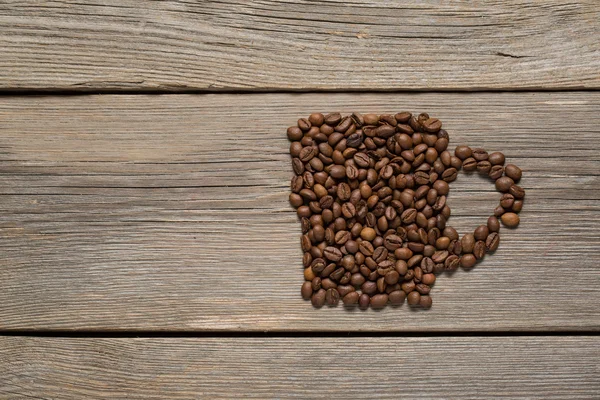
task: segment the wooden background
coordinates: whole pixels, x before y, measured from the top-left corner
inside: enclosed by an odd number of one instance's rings
[[[599,398],[600,255],[600,5],[593,1],[401,2],[371,1],[362,2],[215,2],[3,2],[0,11],[0,271],[0,398],[283,398],[409,397],[414,398]],[[434,308],[417,312],[406,306],[381,310],[314,309],[298,295],[302,277],[299,226],[287,199],[291,170],[285,128],[310,112],[394,112],[402,110],[427,112],[442,119],[454,145],[467,144],[505,152],[507,160],[524,168],[527,197],[519,229],[504,232],[499,250],[471,271],[440,276],[433,289]],[[452,226],[464,233],[485,221],[500,196],[485,179],[461,174],[451,188]]]

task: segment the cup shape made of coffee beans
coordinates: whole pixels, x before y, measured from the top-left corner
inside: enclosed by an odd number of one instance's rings
[[[525,193],[519,182],[523,171],[513,164],[505,164],[505,156],[500,152],[489,153],[483,149],[460,145],[453,151],[448,150],[449,137],[440,120],[425,113],[414,115],[409,112],[390,114],[358,114],[345,115],[336,112],[328,114],[313,113],[287,129],[294,175],[291,181],[290,204],[296,209],[302,232],[300,243],[303,253],[304,282],[301,288],[301,296],[315,307],[343,305],[379,309],[387,305],[398,306],[406,302],[412,307],[430,308],[432,304],[431,290],[441,272],[473,268],[488,253],[496,251],[500,242],[500,224],[510,229],[518,226]],[[456,230],[447,224],[452,211],[448,205],[449,183],[455,180],[461,168],[468,172],[476,172],[488,176],[502,196],[492,215],[472,232],[460,237]]]

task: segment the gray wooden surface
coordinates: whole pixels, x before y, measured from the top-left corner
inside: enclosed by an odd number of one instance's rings
[[[144,90],[177,91],[195,89],[216,91],[238,89],[257,90],[282,89],[311,91],[316,89],[355,90],[443,90],[585,88],[600,88],[600,4],[595,0],[569,1],[555,0],[532,2],[502,0],[487,2],[429,0],[409,3],[374,0],[351,2],[340,0],[323,2],[301,1],[182,1],[142,2],[130,0],[24,2],[11,0],[0,5],[0,90]]]
[[[361,398],[394,399],[402,398],[421,399],[443,398],[452,399],[510,398],[545,399],[594,399],[600,392],[599,368],[600,340],[596,337],[531,337],[401,338],[395,337],[359,338],[144,338],[98,339],[0,337],[0,397],[14,399],[118,399],[263,398],[336,399]]]
[[[502,0],[487,2],[425,0],[417,2],[362,1],[185,1],[137,2],[130,0],[24,2],[11,0],[0,3],[0,93],[11,94],[0,98],[0,336],[0,399],[310,398],[486,398],[599,399],[600,261],[600,91],[600,78],[600,3],[592,0],[530,2]],[[442,119],[451,136],[451,148],[461,143],[501,151],[524,170],[527,198],[518,230],[502,230],[500,249],[472,271],[440,276],[434,288],[431,311],[386,308],[380,312],[324,308],[316,311],[299,297],[302,274],[298,223],[287,201],[291,172],[285,128],[312,111],[360,112],[426,111]],[[500,197],[488,181],[462,174],[450,188],[451,224],[463,234],[485,220]],[[215,92],[207,95],[163,95],[178,92]],[[105,93],[101,95],[63,96],[71,92]],[[381,333],[347,337],[346,333],[376,331]]]
[[[598,330],[600,326],[600,237],[598,233],[600,189],[600,92],[561,93],[387,94],[304,94],[36,97],[0,98],[0,231],[3,254],[0,264],[0,329],[236,331],[349,331]],[[285,128],[310,110],[352,110],[389,112],[407,109],[418,112],[426,110],[443,120],[451,136],[451,147],[463,143],[505,152],[508,160],[524,168],[527,196],[520,227],[512,231],[503,228],[500,249],[473,271],[440,276],[433,291],[434,307],[424,312],[388,308],[380,312],[337,309],[315,309],[300,298],[299,289],[303,280],[299,241],[300,227],[287,200],[291,170]],[[485,221],[501,197],[487,180],[463,174],[453,185],[448,202],[454,211],[449,223],[465,233]]]

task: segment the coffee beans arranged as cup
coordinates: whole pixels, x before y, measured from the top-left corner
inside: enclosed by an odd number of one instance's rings
[[[472,268],[499,245],[500,220],[507,228],[517,228],[525,194],[518,183],[523,173],[516,165],[506,164],[504,154],[461,145],[453,153],[448,150],[449,137],[440,120],[423,113],[417,116],[406,111],[394,115],[358,114],[343,116],[339,113],[313,113],[287,129],[294,174],[291,183],[290,204],[296,208],[302,231],[301,242],[305,281],[301,288],[301,296],[317,307],[339,305],[380,308],[389,304],[396,306],[407,302],[410,306],[428,308],[433,304],[430,293],[438,275],[444,271]],[[467,172],[476,171],[489,177],[503,194],[498,205],[486,222],[462,237],[447,222],[451,214],[447,200],[450,182],[454,181],[461,167]]]

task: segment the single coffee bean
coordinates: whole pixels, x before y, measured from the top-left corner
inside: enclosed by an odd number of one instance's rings
[[[489,156],[487,152],[485,150],[478,148],[479,149],[474,149],[472,152],[472,156],[477,162],[487,160]]]
[[[323,253],[325,257],[329,260],[336,262],[340,261],[341,260],[343,255],[339,249],[337,247],[329,246],[324,249]]]
[[[371,306],[375,309],[382,308],[387,304],[388,300],[388,295],[386,294],[377,294],[372,297],[371,296],[370,302]]]
[[[480,240],[476,242],[474,247],[473,254],[478,260],[482,259],[485,255],[487,249],[486,246],[485,241]]]
[[[329,306],[334,306],[338,304],[340,299],[340,295],[336,288],[331,288],[326,291],[326,301]]]
[[[455,156],[464,161],[472,155],[472,151],[470,147],[468,146],[460,145],[462,146],[457,146],[455,150]]]
[[[525,196],[525,192],[523,188],[517,185],[511,185],[509,189],[510,194],[511,194],[517,199],[521,199]]]
[[[499,220],[495,216],[491,216],[488,218],[487,225],[489,232],[498,232],[500,228]]]
[[[496,180],[495,185],[497,190],[501,192],[508,192],[510,188],[514,183],[514,181],[509,177],[507,175]]]
[[[360,295],[359,300],[359,307],[362,309],[367,309],[370,303],[370,296],[364,293]]]
[[[506,227],[510,228],[514,228],[518,226],[520,221],[519,217],[516,213],[510,212],[503,214],[501,218],[502,222]]]
[[[419,292],[415,291],[411,291],[408,295],[407,297],[407,301],[410,306],[418,306],[420,302],[421,296]]]
[[[489,229],[488,229],[487,225],[481,225],[475,229],[474,233],[474,237],[476,241],[484,240],[486,239],[489,233]]]
[[[301,288],[301,292],[302,298],[306,300],[310,299],[313,293],[313,290],[311,282],[307,281],[305,281],[302,286]]]
[[[502,166],[503,165],[505,161],[505,157],[503,153],[499,152],[494,152],[490,154],[489,153],[488,161],[494,166],[498,165]]]
[[[519,200],[515,200],[512,207],[512,211],[515,213],[519,213],[522,209],[523,205],[523,200],[521,199]]]
[[[427,295],[425,295],[420,297],[419,305],[425,309],[427,309],[431,308],[432,304],[432,300],[431,296]]]
[[[445,260],[444,265],[445,269],[452,271],[457,269],[460,263],[460,259],[459,256],[455,255],[451,255]]]
[[[503,176],[504,171],[504,167],[500,165],[495,165],[493,166],[492,166],[488,174],[488,175],[492,180],[496,180]]]
[[[477,162],[474,158],[470,157],[463,161],[463,166],[462,164],[463,169],[467,172],[471,172],[476,170],[477,168]]]
[[[326,299],[325,300],[326,295],[326,291],[323,289],[321,289],[316,292],[312,294],[311,299],[312,305],[317,308],[318,308],[322,307],[325,303]]]
[[[451,182],[455,180],[456,180],[457,174],[457,169],[455,168],[449,168],[444,171],[442,175],[442,179],[447,182]]]
[[[357,304],[359,300],[359,293],[355,291],[347,293],[342,300],[344,305],[347,306],[352,306]]]
[[[507,177],[511,178],[514,182],[518,182],[521,179],[522,175],[522,170],[513,164],[507,164],[505,167],[505,173]]]
[[[388,298],[389,301],[391,305],[396,306],[402,305],[404,302],[406,297],[406,293],[401,290],[396,290],[389,293]]]
[[[497,232],[493,232],[488,235],[485,242],[486,246],[488,252],[492,252],[496,251],[499,245],[500,237],[498,233]]]
[[[476,257],[472,254],[465,254],[461,256],[460,260],[460,264],[463,268],[467,269],[471,268],[475,265],[477,260]]]
[[[489,174],[489,173],[491,170],[491,164],[489,161],[483,160],[484,161],[479,161],[477,164],[477,169],[479,173],[484,174]]]
[[[461,241],[462,251],[464,253],[472,253],[473,251],[476,240],[473,234],[466,234],[462,237]]]

